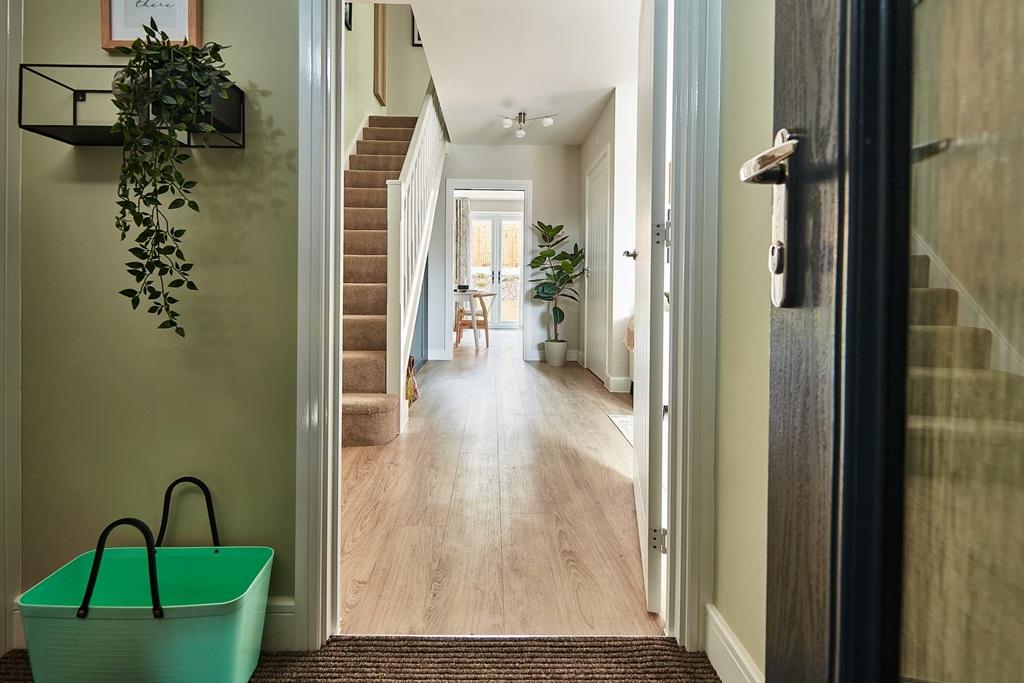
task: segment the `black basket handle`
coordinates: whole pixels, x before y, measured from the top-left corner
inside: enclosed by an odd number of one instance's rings
[[[114,528],[124,525],[133,526],[141,532],[145,540],[147,556],[152,608],[154,618],[163,618],[164,614],[160,601],[157,577],[155,547],[151,529],[141,520],[134,518],[122,518],[111,523],[103,531],[98,540],[93,562],[82,603],[77,612],[76,617],[82,619],[86,618],[97,580],[101,562],[108,536]]]
[[[191,483],[198,487],[202,492],[205,498],[209,521],[211,529],[212,542],[214,547],[221,547],[211,493],[208,486],[201,480],[192,476],[183,476],[172,482],[165,491],[161,522],[155,544],[157,548],[162,546],[168,523],[172,492],[181,483]]]

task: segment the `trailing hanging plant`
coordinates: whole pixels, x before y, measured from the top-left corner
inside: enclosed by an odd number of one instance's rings
[[[554,336],[547,341],[560,342],[559,327],[566,317],[564,311],[560,306],[560,298],[565,297],[579,303],[579,294],[574,288],[575,282],[583,276],[585,252],[574,242],[572,252],[557,248],[568,240],[568,236],[561,235],[564,225],[553,226],[539,221],[532,228],[540,235],[539,253],[530,261],[530,267],[543,273],[543,277],[531,279],[530,283],[538,283],[534,288],[534,298],[548,303],[552,319]]]
[[[159,327],[186,336],[177,311],[175,291],[199,289],[190,275],[194,264],[187,261],[181,245],[186,229],[172,225],[169,212],[187,207],[197,213],[201,207],[191,195],[197,183],[186,179],[179,167],[192,157],[181,145],[180,136],[193,132],[206,145],[213,130],[213,97],[228,99],[227,89],[232,85],[220,54],[223,47],[212,42],[202,46],[174,45],[153,19],[145,28],[145,36],[120,52],[131,57],[113,84],[114,103],[118,112],[114,131],[123,134],[123,157],[119,183],[116,225],[123,241],[134,233],[134,245],[128,250],[135,259],[125,264],[136,285],[119,293],[129,299],[133,309],[146,304],[148,312],[162,319]]]

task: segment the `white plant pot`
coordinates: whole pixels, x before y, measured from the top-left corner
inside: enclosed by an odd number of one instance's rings
[[[556,367],[560,367],[565,366],[567,350],[567,341],[545,341],[545,361],[550,365]]]

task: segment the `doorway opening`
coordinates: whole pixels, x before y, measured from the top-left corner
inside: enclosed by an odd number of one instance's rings
[[[629,392],[612,393],[573,357],[563,368],[543,363],[539,351],[547,334],[547,305],[531,300],[528,264],[538,242],[532,232],[532,181],[447,180],[445,203],[444,263],[437,257],[428,278],[443,271],[447,305],[430,307],[428,327],[443,326],[451,356],[429,361],[417,374],[420,398],[410,407],[408,429],[386,446],[344,448],[341,573],[341,633],[351,635],[663,635],[662,619],[648,610],[634,506],[632,441],[614,418],[633,413]],[[486,329],[457,329],[457,322],[468,314],[483,321],[481,307],[486,307]]]
[[[453,245],[454,278],[451,284],[455,290],[464,289],[495,295],[482,302],[491,308],[486,313],[489,329],[521,330],[523,321],[524,291],[525,240],[527,227],[525,223],[525,192],[521,190],[456,190],[454,194],[455,207],[454,241]],[[460,307],[467,308],[466,302],[458,301]]]
[[[533,245],[533,182],[529,180],[447,179],[445,190],[445,219],[443,251],[446,260],[443,275],[444,317],[438,316],[435,327],[444,326],[442,360],[453,360],[457,342],[475,349],[485,348],[491,330],[519,330],[520,360],[541,360],[539,350],[545,337],[545,325],[538,308],[530,300],[528,262]]]

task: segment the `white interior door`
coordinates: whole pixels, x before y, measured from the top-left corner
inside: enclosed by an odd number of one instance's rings
[[[664,520],[662,488],[665,458],[664,419],[665,317],[667,142],[667,75],[668,13],[667,0],[643,0],[641,20],[638,134],[637,237],[636,292],[634,350],[634,487],[639,537],[649,612],[662,612],[664,554]]]
[[[586,268],[584,351],[584,365],[607,385],[608,311],[609,256],[610,200],[611,186],[610,179],[609,156],[607,148],[587,172],[585,185],[586,231]]]

